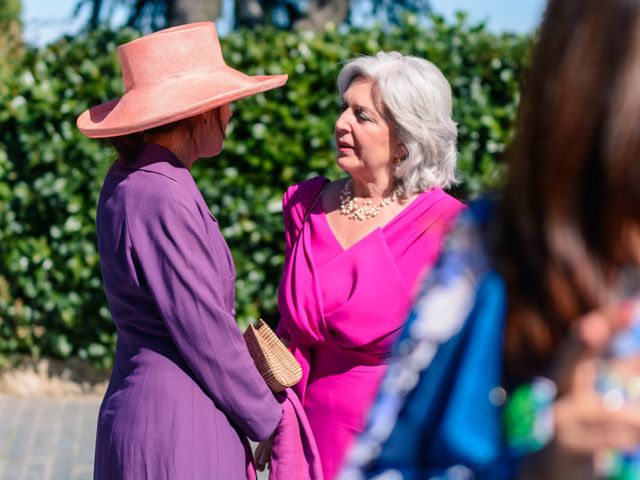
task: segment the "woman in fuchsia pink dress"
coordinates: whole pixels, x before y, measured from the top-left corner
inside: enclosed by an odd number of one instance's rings
[[[443,74],[431,63],[423,59],[382,52],[373,57],[361,57],[346,64],[337,80],[343,107],[335,127],[338,165],[348,176],[335,182],[319,176],[290,187],[283,198],[283,213],[286,236],[285,266],[279,290],[279,306],[282,319],[278,330],[303,366],[303,379],[296,388],[310,422],[319,449],[325,480],[332,480],[338,472],[346,450],[356,434],[362,430],[364,418],[385,370],[390,348],[405,318],[418,279],[431,268],[439,254],[443,237],[462,204],[442,190],[454,181],[456,157],[456,127],[451,118],[451,89]]]

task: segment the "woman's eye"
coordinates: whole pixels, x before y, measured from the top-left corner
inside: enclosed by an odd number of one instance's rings
[[[360,110],[356,112],[356,117],[358,120],[365,121],[370,121],[370,117],[363,111]]]

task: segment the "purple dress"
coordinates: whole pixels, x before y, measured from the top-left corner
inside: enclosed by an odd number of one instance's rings
[[[353,245],[345,249],[339,243],[329,225],[321,201],[313,203],[328,179],[317,177],[288,188],[283,199],[283,215],[285,230],[285,262],[279,290],[279,308],[281,316],[278,333],[290,342],[290,348],[303,366],[303,377],[296,389],[306,413],[318,447],[325,480],[334,480],[346,452],[356,435],[363,430],[365,415],[374,398],[380,381],[384,373],[391,346],[404,322],[417,286],[417,280],[431,268],[440,253],[444,236],[464,205],[440,189],[434,189],[420,194],[401,212],[384,226],[376,229]]]
[[[269,438],[279,421],[283,411],[254,367],[234,318],[234,264],[228,248],[190,173],[168,149],[149,143],[130,165],[114,164],[108,174],[102,189],[97,212],[98,239],[105,290],[118,335],[113,373],[99,412],[94,479],[124,479],[218,479],[231,480],[247,478],[248,461],[246,436],[254,440]]]

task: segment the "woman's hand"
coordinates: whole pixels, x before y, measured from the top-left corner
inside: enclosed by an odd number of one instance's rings
[[[555,380],[560,394],[554,405],[555,427],[555,440],[544,449],[524,460],[518,478],[523,479],[543,478],[551,480],[573,478],[587,479],[594,478],[597,461],[607,449],[628,450],[640,444],[640,405],[608,401],[595,389],[599,366],[610,341],[616,319],[610,315],[594,312],[582,318],[577,325],[576,331],[565,347],[556,366]],[[610,368],[624,370],[626,375],[640,376],[640,357],[618,361],[608,360]]]
[[[267,465],[271,463],[271,456],[273,445],[273,438],[260,442],[256,448],[254,455],[257,471],[263,471]]]

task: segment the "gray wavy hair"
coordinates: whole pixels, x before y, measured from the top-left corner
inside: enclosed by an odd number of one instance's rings
[[[398,163],[394,173],[396,185],[401,188],[404,196],[425,191],[435,187],[446,188],[456,182],[457,139],[457,127],[452,118],[452,99],[451,88],[445,77],[434,64],[424,59],[395,52],[379,52],[374,56],[366,56],[355,58],[344,65],[337,79],[339,93],[342,98],[354,78],[360,76],[374,80],[374,94],[381,103],[388,122],[407,150],[407,157]]]

